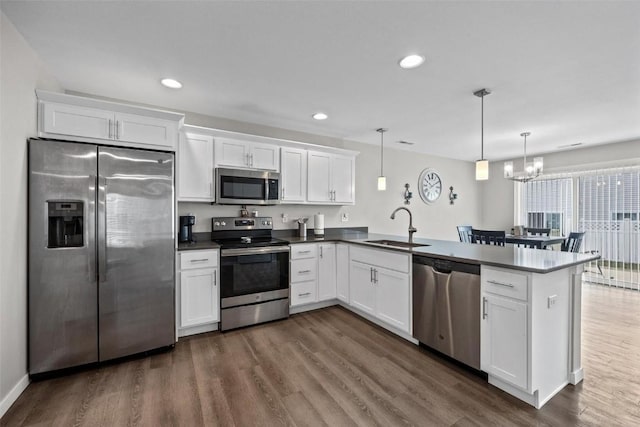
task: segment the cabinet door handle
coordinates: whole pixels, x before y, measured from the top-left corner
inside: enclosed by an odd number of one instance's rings
[[[112,121],[110,118],[108,121],[108,138],[111,139],[112,139]]]
[[[119,121],[115,121],[115,139],[120,139],[120,128]]]
[[[247,154],[249,153],[245,154],[245,164],[248,166],[250,166],[249,158],[249,154]]]
[[[320,258],[323,258],[323,248],[324,247],[320,246]]]
[[[309,292],[305,292],[307,293],[299,293],[298,296],[301,297],[308,296],[312,294]]]
[[[308,274],[312,271],[310,270],[301,270],[303,271],[298,271],[298,274]]]
[[[214,287],[217,286],[217,277],[214,273],[213,279],[214,277],[213,285]]]
[[[486,297],[483,297],[482,304],[482,319],[486,319],[488,317],[487,308],[487,303],[488,301]]]
[[[195,260],[190,260],[191,263],[200,262],[205,262],[210,260],[208,259],[193,259]]]
[[[253,168],[254,163],[253,154],[250,154],[250,166],[252,166]]]
[[[514,285],[510,283],[503,283],[492,280],[488,280],[487,283],[488,283],[501,286],[512,288],[514,288]]]
[[[286,188],[282,187],[282,199],[286,198],[285,197],[285,189]]]
[[[373,283],[373,268],[370,267],[370,282]]]

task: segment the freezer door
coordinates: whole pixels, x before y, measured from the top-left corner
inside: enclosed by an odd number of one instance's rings
[[[141,150],[99,147],[98,210],[99,330],[99,352],[101,361],[120,357],[174,344],[175,340],[174,287],[174,154]]]
[[[29,141],[28,248],[28,300],[29,374],[35,374],[98,361],[97,320],[97,287],[95,221],[97,157],[97,147],[92,145],[33,139]]]

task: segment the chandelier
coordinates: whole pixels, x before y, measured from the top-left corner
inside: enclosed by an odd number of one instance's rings
[[[534,157],[533,162],[527,163],[526,146],[527,137],[531,135],[531,132],[524,132],[519,135],[524,137],[524,158],[523,160],[524,170],[520,172],[514,172],[512,160],[504,163],[504,178],[519,182],[528,182],[540,176],[543,171],[543,157]]]

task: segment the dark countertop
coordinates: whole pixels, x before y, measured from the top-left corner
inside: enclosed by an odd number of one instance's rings
[[[410,249],[366,242],[370,240],[390,240],[408,242],[408,237],[371,233],[355,232],[318,239],[312,236],[306,238],[292,237],[281,237],[293,244],[298,243],[311,243],[325,241],[338,241],[353,244],[358,244],[374,248],[392,250],[417,256],[421,255],[470,263],[540,273],[546,273],[585,263],[600,258],[599,255],[579,253],[571,253],[549,250],[522,248],[508,244],[503,247],[497,246],[464,243],[452,241],[418,238],[414,238],[414,243],[421,243],[425,245]]]
[[[195,243],[178,243],[177,251],[197,250],[218,249],[220,248],[220,245],[215,242],[211,240],[211,232],[199,232],[194,234],[196,241]]]
[[[373,233],[368,233],[366,227],[361,228],[327,229],[324,237],[316,237],[311,229],[304,238],[292,235],[296,230],[274,230],[274,237],[285,240],[291,244],[329,242],[341,242],[366,246],[372,248],[391,250],[419,256],[421,255],[482,265],[493,266],[537,273],[546,273],[585,263],[600,258],[599,254],[571,253],[550,250],[522,248],[509,244],[503,247],[497,246],[474,244],[451,241],[420,238],[415,238],[414,243],[425,244],[411,249],[367,242],[371,240],[390,240],[404,242],[408,242],[408,237]],[[210,240],[211,233],[195,233],[197,243],[191,244],[178,244],[178,251],[193,250],[218,249],[220,245]]]

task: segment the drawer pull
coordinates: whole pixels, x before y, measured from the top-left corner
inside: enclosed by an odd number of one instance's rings
[[[486,319],[488,316],[487,309],[486,311],[487,303],[488,301],[486,297],[483,297],[482,304],[482,319]]]
[[[308,274],[312,271],[310,270],[301,270],[303,271],[298,271],[298,274]]]
[[[307,293],[301,293],[297,295],[300,297],[302,297],[311,295],[311,293],[309,292],[305,292]]]
[[[193,259],[195,260],[190,260],[191,263],[200,262],[205,262],[210,260],[208,259]]]
[[[491,284],[507,287],[512,288],[514,288],[514,285],[509,283],[503,283],[492,280],[488,280],[487,282]]]
[[[297,253],[302,254],[306,254],[311,252],[311,250],[306,250],[304,251],[300,251]]]

